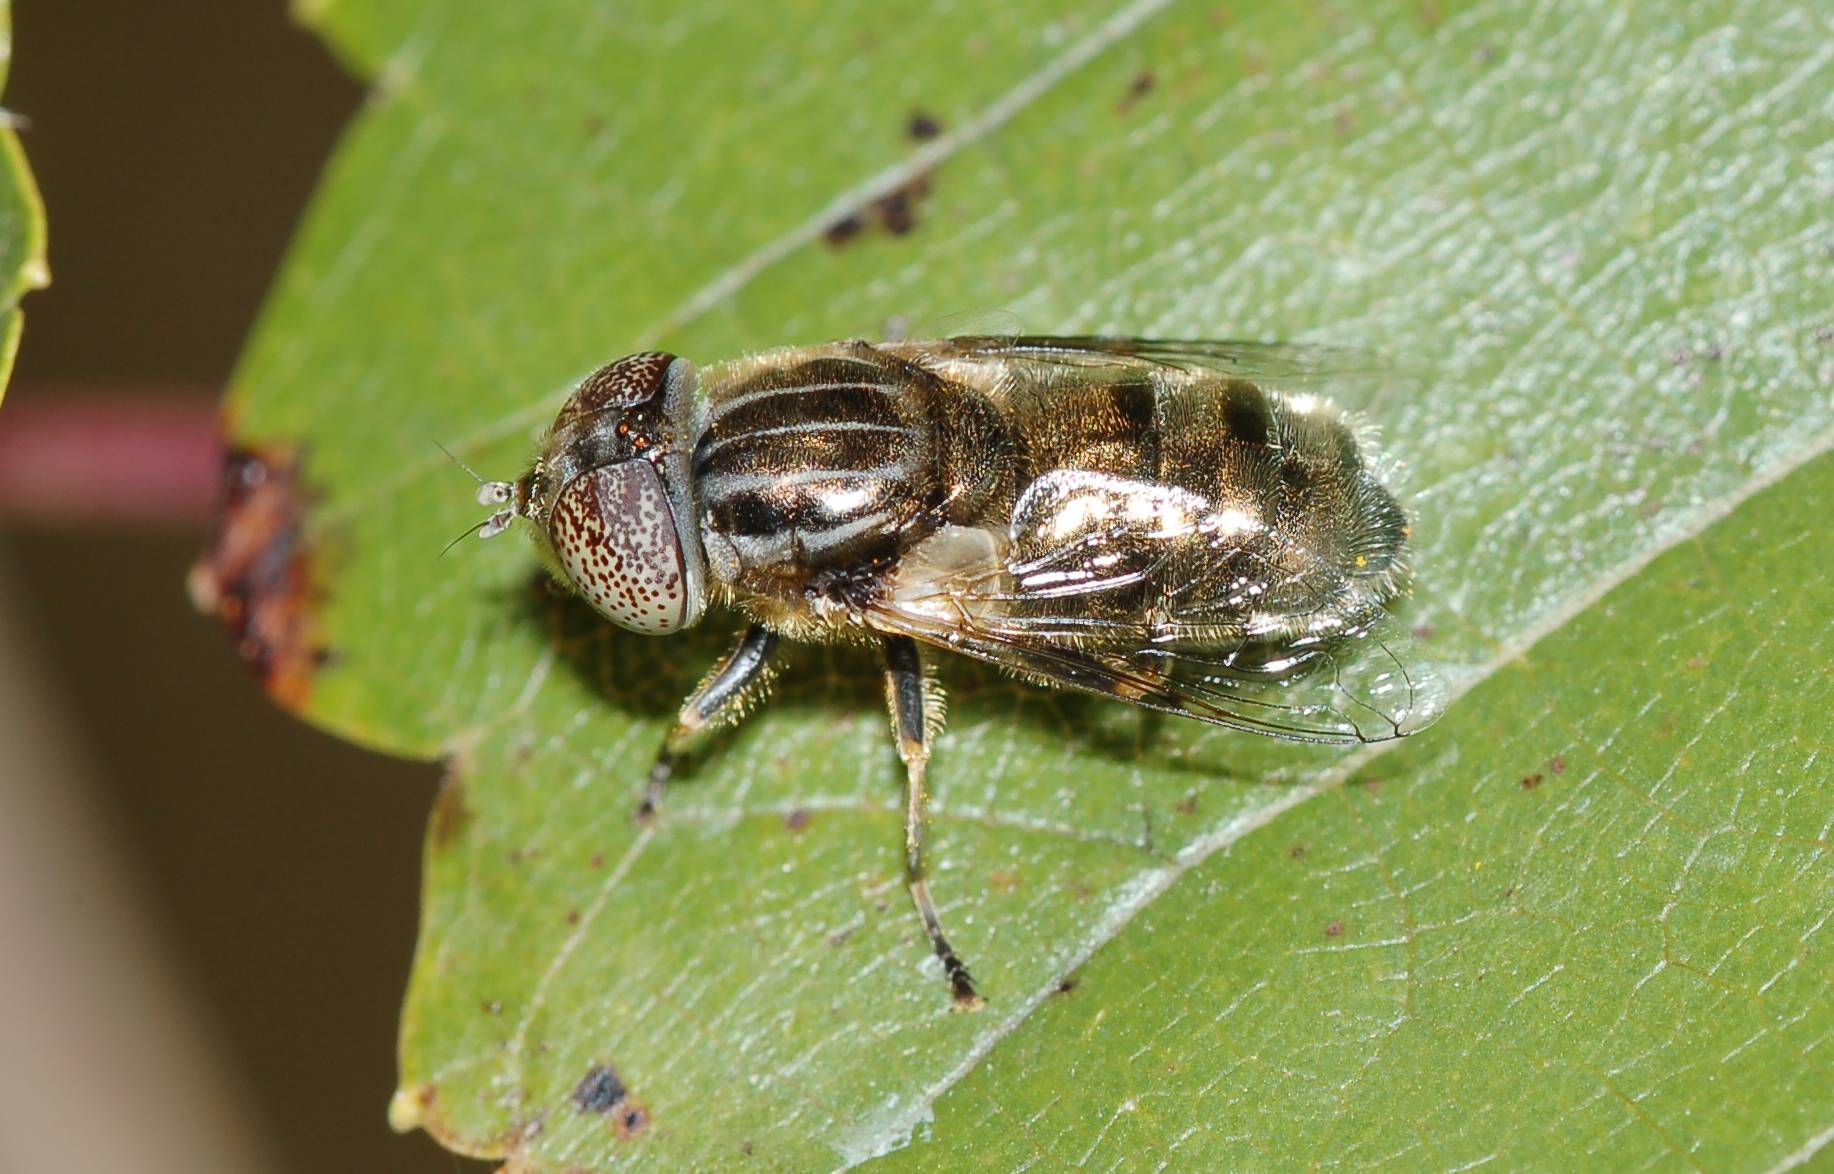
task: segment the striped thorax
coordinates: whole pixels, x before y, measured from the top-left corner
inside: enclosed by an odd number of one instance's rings
[[[983,399],[909,362],[862,343],[766,354],[718,372],[703,383],[689,468],[702,512],[702,538],[712,577],[740,598],[758,600],[764,611],[788,620],[805,609],[811,617],[846,618],[852,595],[871,591],[873,578],[941,525],[976,517],[999,488],[1004,465],[997,457],[1011,448],[998,414]]]

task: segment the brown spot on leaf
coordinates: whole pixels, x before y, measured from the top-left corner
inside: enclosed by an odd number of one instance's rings
[[[864,216],[856,212],[848,215],[830,225],[823,235],[829,246],[840,247],[850,242],[864,231],[867,226],[867,222]]]
[[[1125,114],[1132,110],[1142,99],[1152,92],[1156,85],[1156,75],[1150,70],[1142,70],[1131,79],[1125,94],[1117,105],[1118,112]]]
[[[1197,796],[1189,795],[1175,803],[1175,809],[1180,815],[1189,816],[1196,814],[1198,806]]]
[[[589,861],[589,867],[595,870],[602,869],[604,865],[604,858],[603,853],[594,853]]]
[[[1564,756],[1556,755],[1550,761],[1549,768],[1553,774],[1563,774],[1566,769],[1566,761]]]
[[[1333,938],[1342,936],[1345,928],[1341,920],[1333,920],[1325,926],[1324,933],[1327,938]]]
[[[1519,783],[1524,790],[1533,790],[1540,786],[1544,779],[1544,775],[1538,771],[1522,778]]]
[[[932,115],[921,110],[912,113],[907,126],[907,134],[913,141],[926,142],[939,137],[943,129],[941,122]]]
[[[615,1070],[610,1065],[598,1065],[589,1070],[572,1093],[572,1099],[580,1110],[609,1117],[620,1140],[627,1140],[643,1132],[651,1121],[647,1108],[633,1097]]]
[[[1054,993],[1058,995],[1068,995],[1076,989],[1080,981],[1077,977],[1072,975],[1062,979],[1055,985]]]
[[[868,228],[877,227],[894,236],[903,236],[912,231],[917,224],[919,203],[931,191],[931,178],[927,171],[914,176],[903,184],[834,222],[824,233],[824,238],[831,247],[843,247],[863,234]]]
[[[646,1130],[650,1120],[647,1108],[639,1103],[628,1100],[614,1115],[614,1125],[615,1131],[620,1140],[630,1140]]]
[[[447,775],[436,795],[429,826],[430,847],[434,853],[443,853],[454,845],[472,821],[472,813],[466,803],[465,787],[456,776]]]
[[[312,500],[300,476],[298,453],[272,447],[228,450],[224,457],[217,535],[189,573],[188,588],[195,607],[218,618],[233,633],[239,654],[256,672],[269,696],[288,709],[301,709],[309,699],[314,675],[331,658],[317,634],[317,612],[322,598],[315,581],[315,554],[305,534],[305,514]]]
[[[988,879],[991,886],[1002,892],[1010,892],[1017,888],[1020,882],[1020,872],[1015,869],[995,869],[989,872]]]
[[[791,833],[799,833],[808,827],[811,818],[809,812],[801,808],[793,808],[784,815],[784,825]]]
[[[576,908],[569,910],[565,918],[567,926],[574,927],[580,923],[581,917],[581,912]]]
[[[1306,855],[1307,849],[1303,844],[1295,844],[1289,850],[1289,857],[1294,860],[1302,859]]]
[[[883,226],[894,235],[906,235],[916,226],[916,202],[930,191],[930,181],[927,174],[920,174],[874,203],[874,207]]]

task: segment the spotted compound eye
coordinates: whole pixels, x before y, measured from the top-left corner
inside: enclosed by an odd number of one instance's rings
[[[585,412],[596,412],[610,408],[627,408],[642,405],[654,399],[663,388],[667,371],[677,356],[662,352],[643,352],[624,357],[597,370],[580,384],[574,396],[579,409]]]
[[[627,629],[646,634],[663,634],[681,629],[688,614],[689,594],[681,548],[667,494],[658,472],[645,460],[633,460],[595,469],[577,476],[559,495],[549,519],[549,536],[560,565],[579,592],[600,614]]]

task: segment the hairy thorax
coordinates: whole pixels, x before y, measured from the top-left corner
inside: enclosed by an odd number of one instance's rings
[[[709,565],[714,580],[769,624],[810,636],[847,625],[903,555],[946,524],[983,522],[1010,502],[1018,447],[985,397],[865,344],[838,344],[764,356],[705,374],[690,465],[696,483]]]

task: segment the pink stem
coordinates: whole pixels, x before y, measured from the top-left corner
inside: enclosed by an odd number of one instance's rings
[[[206,524],[212,515],[219,490],[221,461],[215,401],[195,394],[154,396],[123,390],[62,388],[10,393],[0,409],[0,522],[60,526],[103,524]]]

